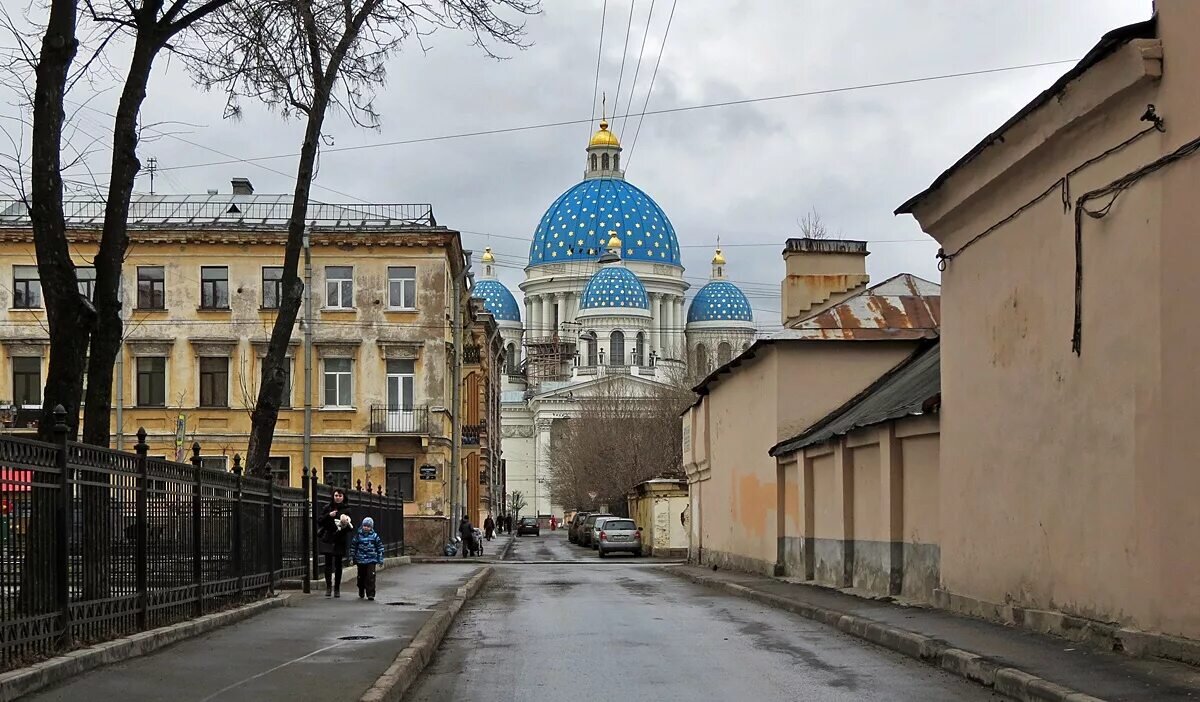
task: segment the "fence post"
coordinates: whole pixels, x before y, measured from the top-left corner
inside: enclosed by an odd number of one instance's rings
[[[312,506],[309,498],[311,491],[309,471],[308,467],[304,466],[302,472],[302,490],[304,494],[302,517],[303,521],[302,528],[302,546],[300,555],[305,565],[302,583],[302,592],[308,595],[311,591],[312,563],[311,555],[313,551],[312,536],[313,529]]]
[[[194,478],[193,491],[192,517],[193,563],[193,582],[196,589],[196,617],[204,615],[203,578],[203,553],[202,504],[202,492],[203,472],[200,455],[201,448],[198,442],[194,442],[192,446],[192,462]]]
[[[242,554],[243,548],[243,514],[244,510],[243,497],[243,487],[241,459],[240,454],[235,454],[233,458],[233,471],[236,477],[236,493],[233,547],[234,568],[237,579],[237,592],[239,601],[244,594],[244,566]]]
[[[320,507],[316,504],[317,488],[317,473],[315,467],[311,469],[311,479],[309,483],[310,491],[306,496],[306,500],[309,504],[312,510],[314,516],[311,521],[315,523],[317,511]],[[318,550],[317,538],[312,538],[310,556],[311,560],[313,577],[319,577],[320,561]],[[315,525],[310,523],[310,528]]]
[[[275,504],[275,483],[273,474],[268,481],[268,506],[266,512],[267,523],[266,528],[268,543],[267,551],[269,576],[268,581],[268,594],[274,595],[276,588],[276,550],[275,519],[276,515]]]
[[[71,618],[69,577],[70,569],[70,534],[72,530],[73,502],[69,469],[68,429],[65,423],[66,412],[62,405],[56,405],[53,411],[54,420],[53,433],[57,449],[56,456],[57,467],[59,471],[58,520],[55,539],[57,552],[55,562],[55,598],[60,610],[62,632],[60,643],[64,649],[70,648],[73,640]]]
[[[399,524],[400,546],[399,555],[404,557],[405,547],[405,527],[404,496],[402,485],[398,490],[398,494],[396,498],[398,505],[398,518]]]
[[[148,453],[149,447],[146,442],[147,433],[144,427],[139,427],[137,434],[138,442],[135,446],[138,467],[136,493],[136,550],[135,554],[136,586],[139,599],[138,626],[139,630],[147,630],[149,622],[148,570],[148,491],[149,487],[148,472]]]

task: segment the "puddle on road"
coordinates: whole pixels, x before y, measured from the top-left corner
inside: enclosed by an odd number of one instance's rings
[[[338,640],[345,641],[351,641],[372,640],[376,638],[375,636],[367,635],[349,635],[347,636],[338,637]]]

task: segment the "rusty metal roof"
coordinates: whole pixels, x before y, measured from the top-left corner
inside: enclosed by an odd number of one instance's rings
[[[822,443],[855,430],[888,421],[923,414],[937,406],[935,401],[940,395],[940,343],[935,341],[931,347],[926,346],[889,371],[844,405],[818,421],[803,432],[774,446],[769,453],[774,456],[795,452],[806,447]]]
[[[940,285],[910,274],[901,274],[868,288],[820,312],[796,322],[792,327],[758,338],[748,349],[716,369],[692,389],[702,397],[719,377],[729,373],[746,361],[754,358],[761,347],[781,342],[850,342],[935,339],[940,335]],[[692,406],[699,403],[699,397]]]
[[[937,336],[940,325],[940,285],[909,274],[900,274],[881,283],[866,289],[773,335],[774,339],[819,339],[850,340],[931,338]]]

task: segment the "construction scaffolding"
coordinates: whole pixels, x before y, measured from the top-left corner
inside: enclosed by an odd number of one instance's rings
[[[525,359],[525,375],[530,386],[535,386],[545,381],[561,381],[569,379],[576,358],[579,327],[578,323],[562,323],[556,332],[549,336],[533,337],[527,336],[523,342]]]

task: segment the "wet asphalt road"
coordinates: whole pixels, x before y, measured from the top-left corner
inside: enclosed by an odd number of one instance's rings
[[[405,699],[425,702],[519,700],[776,700],[851,701],[886,700],[956,701],[997,700],[989,691],[809,620],[693,584],[667,574],[654,561],[615,556],[600,563],[592,551],[568,544],[564,533],[546,531],[540,538],[520,537],[508,562],[498,565],[489,585],[461,614],[429,668]]]

